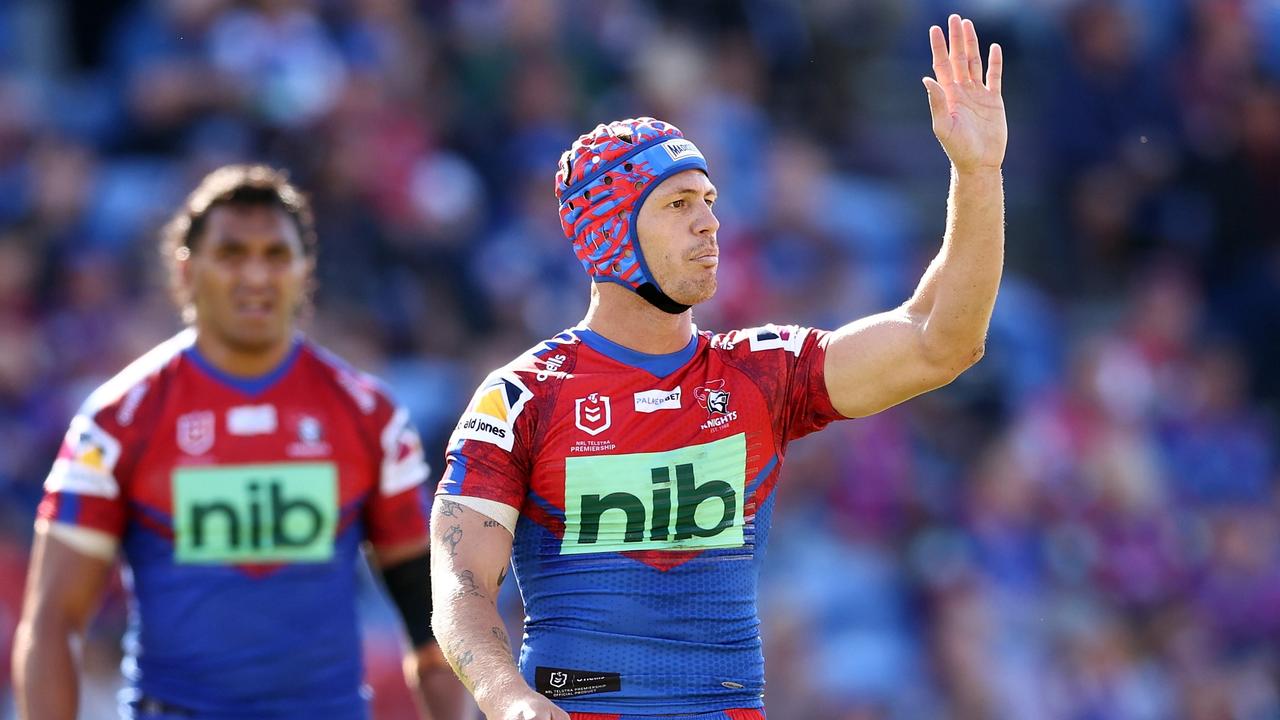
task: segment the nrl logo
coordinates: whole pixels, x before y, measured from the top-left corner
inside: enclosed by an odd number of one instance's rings
[[[184,453],[195,456],[202,455],[212,448],[215,438],[216,417],[213,411],[204,410],[185,414],[179,417],[176,424],[176,441],[178,446]]]
[[[611,426],[611,412],[610,397],[592,393],[585,398],[577,398],[575,405],[575,425],[588,434],[594,436],[599,434]]]
[[[708,382],[705,387],[698,387],[695,391],[695,397],[699,405],[707,410],[709,418],[716,415],[729,415],[728,407],[730,395],[728,391],[723,389],[725,381],[721,379]]]
[[[562,672],[554,672],[550,675],[549,682],[553,687],[560,688],[566,684],[568,679],[566,673]]]

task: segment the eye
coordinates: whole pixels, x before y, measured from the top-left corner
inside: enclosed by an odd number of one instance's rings
[[[686,199],[681,198],[674,201],[669,204],[669,207],[676,209],[681,209],[685,207],[687,203]]]
[[[715,204],[716,199],[712,197],[705,198],[706,203],[709,208],[713,208]]]

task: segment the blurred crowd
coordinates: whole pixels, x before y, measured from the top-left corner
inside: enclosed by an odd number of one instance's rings
[[[223,162],[257,160],[284,166],[315,201],[320,231],[319,295],[308,333],[387,381],[412,412],[439,467],[444,442],[473,385],[489,369],[583,316],[588,284],[559,228],[552,189],[558,152],[601,120],[648,114],[675,122],[704,150],[720,193],[721,293],[694,317],[707,330],[789,321],[826,328],[903,302],[940,242],[948,165],[931,132],[921,76],[930,70],[926,29],[957,10],[975,19],[981,40],[1004,45],[1011,141],[1006,166],[1009,259],[984,361],[951,386],[869,419],[840,424],[791,446],[762,586],[770,716],[779,719],[1259,720],[1280,717],[1280,493],[1276,414],[1280,402],[1280,226],[1271,214],[1280,202],[1280,3],[1269,0],[456,0],[7,0],[0,4],[0,634],[5,675],[39,488],[70,417],[92,388],[180,326],[165,289],[154,230],[203,173]],[[404,717],[393,617],[369,595],[369,655],[379,720]],[[92,694],[84,718],[110,718],[123,604],[113,592],[86,648]]]

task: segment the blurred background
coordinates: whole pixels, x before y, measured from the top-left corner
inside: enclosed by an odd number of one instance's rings
[[[383,376],[413,412],[437,468],[451,426],[486,370],[582,318],[589,286],[558,225],[552,183],[559,151],[601,120],[648,114],[675,122],[704,150],[720,190],[721,292],[695,315],[704,330],[789,322],[828,327],[902,303],[940,243],[949,165],[931,133],[921,76],[930,70],[926,29],[955,10],[975,19],[982,42],[1004,44],[1011,140],[1006,165],[1009,258],[984,360],[951,386],[869,419],[840,424],[791,446],[762,587],[770,717],[780,720],[908,718],[1253,719],[1280,718],[1280,498],[1275,417],[1280,381],[1280,3],[1275,0],[265,0],[8,0],[0,3],[0,632],[5,697],[9,654],[40,485],[71,415],[92,388],[179,327],[159,265],[155,229],[205,171],[232,160],[284,165],[315,201],[321,238],[318,308],[308,332],[363,368]],[[410,717],[400,677],[396,618],[371,588],[365,597],[370,681],[379,720]],[[125,600],[113,590],[87,644],[86,718],[112,718]]]

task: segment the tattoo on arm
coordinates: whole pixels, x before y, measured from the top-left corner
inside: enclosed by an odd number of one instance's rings
[[[495,520],[490,519],[483,522],[484,527],[497,527],[501,524]]]
[[[486,594],[479,590],[472,571],[468,570],[463,570],[459,573],[458,577],[461,588],[461,594],[465,596],[472,596],[482,598],[487,598]]]
[[[509,654],[511,650],[511,645],[509,637],[505,630],[500,627],[492,627],[491,631],[496,639],[501,643],[503,647],[507,648]]]
[[[457,517],[464,512],[464,506],[459,503],[445,499],[441,500],[441,515],[448,517]]]
[[[463,536],[463,531],[459,525],[453,525],[444,533],[443,542],[447,544],[450,557],[456,557],[457,553],[456,549]]]
[[[460,652],[463,643],[460,641],[452,644],[446,654],[446,658],[452,665],[457,675],[462,682],[469,690],[474,691],[474,684],[465,669],[473,662],[474,658],[472,651],[469,650],[464,653]]]

